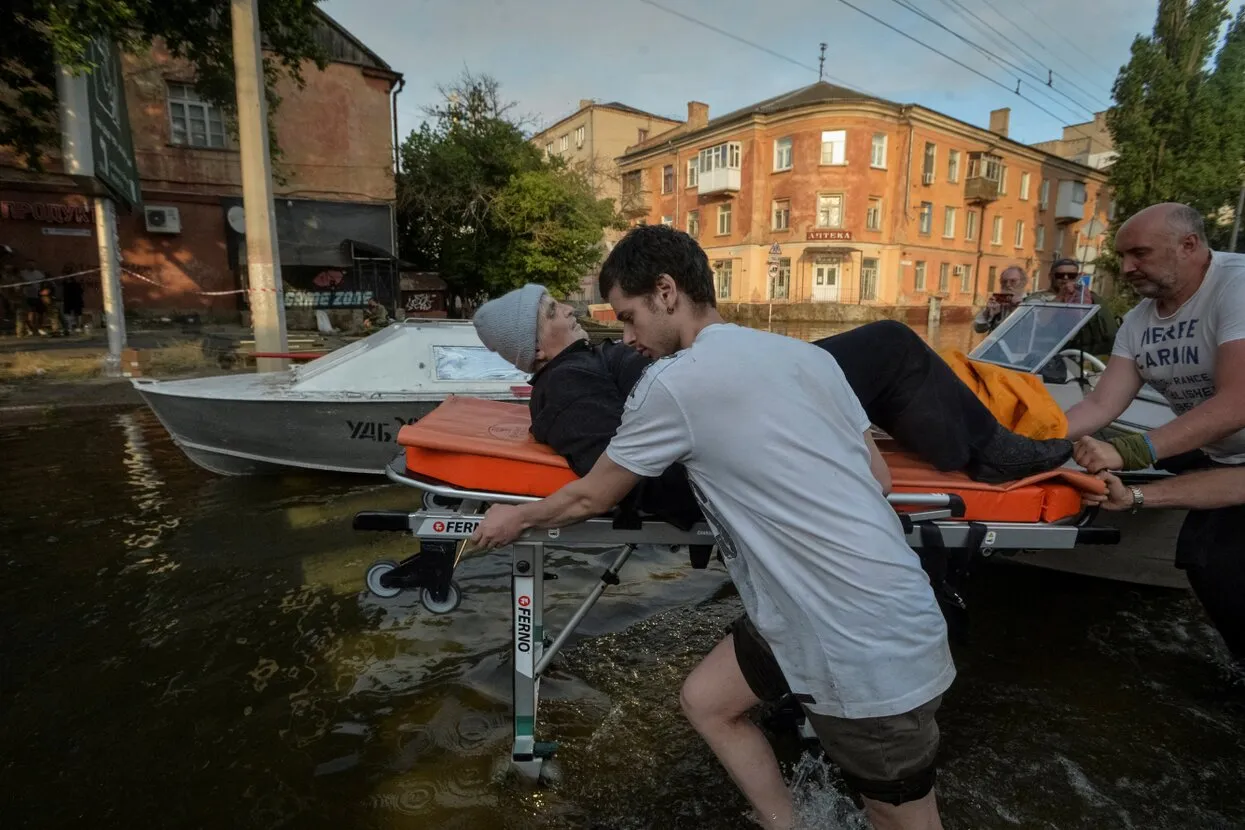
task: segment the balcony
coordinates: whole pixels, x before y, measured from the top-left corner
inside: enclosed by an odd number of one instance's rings
[[[996,201],[999,196],[999,182],[983,176],[965,178],[965,197],[967,202],[979,204]]]
[[[1085,218],[1085,210],[1087,199],[1086,187],[1082,181],[1059,181],[1055,205],[1055,222],[1060,223],[1078,222]]]
[[[968,173],[965,180],[965,199],[971,204],[981,204],[995,201],[999,198],[1000,184],[1002,176],[1002,158],[986,153],[974,152],[969,154]]]
[[[738,192],[740,188],[741,177],[739,169],[720,168],[706,172],[702,171],[699,175],[698,184],[698,193],[702,195],[721,193]]]

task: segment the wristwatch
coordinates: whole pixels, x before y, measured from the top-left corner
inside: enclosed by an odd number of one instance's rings
[[[1144,495],[1141,489],[1136,486],[1130,486],[1129,488],[1133,497],[1133,501],[1131,513],[1136,514],[1138,511],[1144,504]]]

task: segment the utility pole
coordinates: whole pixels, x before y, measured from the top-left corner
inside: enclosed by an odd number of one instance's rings
[[[288,348],[272,186],[267,113],[257,5],[257,0],[231,0],[231,11],[245,226],[249,297],[256,352],[286,354]],[[259,372],[284,370],[288,365],[286,358],[258,358],[255,363]]]
[[[1237,242],[1242,223],[1242,213],[1245,208],[1245,183],[1243,183],[1239,196],[1234,219],[1234,223],[1229,245],[1229,251],[1235,253],[1237,250]]]
[[[818,78],[819,82],[823,79],[823,75],[825,56],[825,52],[827,45],[825,42],[820,43],[819,66],[819,76]]]

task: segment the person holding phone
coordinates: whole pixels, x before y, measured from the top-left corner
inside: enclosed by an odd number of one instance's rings
[[[985,307],[974,320],[974,330],[980,334],[996,329],[1024,299],[1027,276],[1019,266],[1008,266],[1000,276],[1000,291],[992,294]]]

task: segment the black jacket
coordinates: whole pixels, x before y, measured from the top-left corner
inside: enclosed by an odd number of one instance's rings
[[[533,436],[563,456],[577,476],[586,475],[607,447],[620,424],[626,398],[651,361],[633,349],[618,342],[608,341],[595,346],[583,341],[569,347],[533,375],[530,405]],[[686,528],[702,517],[682,466],[675,464],[658,478],[645,479],[624,503],[624,508],[633,507]]]

